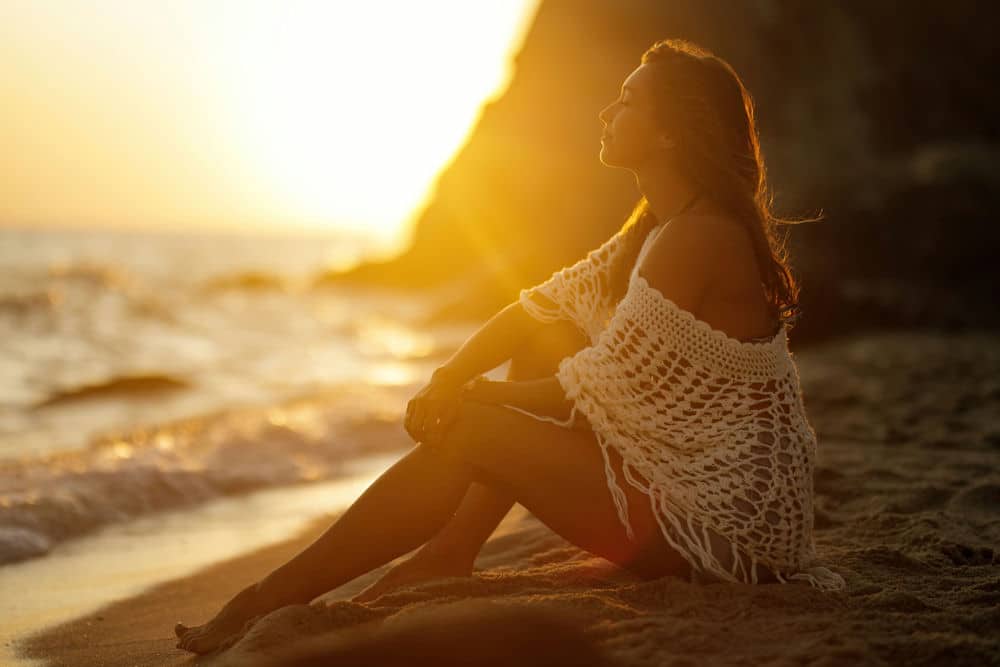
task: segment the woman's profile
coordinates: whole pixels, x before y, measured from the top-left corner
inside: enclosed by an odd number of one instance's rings
[[[403,426],[417,444],[388,469],[309,547],[237,595],[203,626],[175,628],[181,648],[202,654],[230,644],[249,621],[287,604],[303,604],[415,549],[419,550],[353,599],[365,603],[401,585],[434,577],[469,575],[480,548],[516,501],[567,541],[649,580],[667,575],[746,583],[802,581],[827,591],[844,587],[843,578],[814,562],[812,476],[817,438],[805,415],[796,367],[788,350],[787,333],[798,312],[798,289],[774,226],[786,221],[773,216],[751,98],[739,77],[725,61],[688,41],[669,39],[654,43],[624,82],[618,98],[602,111],[601,162],[633,172],[642,195],[631,216],[616,234],[575,264],[522,293],[477,330],[409,402]],[[489,381],[481,374],[511,360],[506,382]]]

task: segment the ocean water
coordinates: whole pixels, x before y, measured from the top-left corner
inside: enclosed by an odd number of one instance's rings
[[[290,238],[195,234],[3,229],[0,238],[0,565],[44,555],[58,543],[110,524],[270,487],[338,478],[351,458],[408,446],[400,419],[407,400],[422,386],[431,371],[474,331],[476,323],[425,329],[414,323],[434,302],[433,294],[418,298],[382,290],[321,286],[315,279],[328,267],[347,264],[366,250],[362,240],[345,236]]]

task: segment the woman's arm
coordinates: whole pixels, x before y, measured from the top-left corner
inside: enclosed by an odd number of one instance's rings
[[[432,381],[442,381],[453,386],[460,386],[472,378],[490,370],[510,359],[526,338],[545,325],[528,314],[520,303],[515,301],[504,307],[463,343],[461,347],[440,367],[432,375]]]
[[[404,418],[404,428],[415,441],[430,442],[443,435],[458,412],[458,402],[465,390],[465,386],[473,377],[484,379],[482,372],[492,369],[513,356],[528,337],[544,326],[545,322],[529,315],[519,301],[506,305],[464,342],[458,350],[443,364],[434,371],[428,384],[409,401]]]
[[[521,381],[495,381],[480,379],[472,384],[463,394],[466,399],[480,402],[500,405],[507,404],[530,411],[563,419],[569,418],[574,403],[566,397],[564,390],[555,375],[545,378]]]

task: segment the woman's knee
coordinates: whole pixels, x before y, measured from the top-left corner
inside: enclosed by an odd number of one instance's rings
[[[455,419],[442,437],[427,444],[443,462],[461,466],[476,481],[496,489],[513,497],[514,489],[504,473],[510,461],[509,446],[502,438],[503,429],[493,428],[498,410],[496,406],[469,401],[461,405]]]
[[[527,340],[512,358],[508,380],[521,380],[532,379],[554,375],[562,359],[575,353],[589,344],[589,339],[569,320],[559,320],[546,324]]]
[[[459,406],[452,422],[438,438],[430,440],[429,444],[447,457],[469,463],[478,463],[475,457],[480,451],[493,446],[495,433],[490,424],[496,406],[479,403],[475,401],[463,401]]]

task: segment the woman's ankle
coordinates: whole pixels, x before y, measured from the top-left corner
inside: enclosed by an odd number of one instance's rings
[[[287,578],[278,576],[275,571],[256,582],[252,587],[252,592],[256,602],[265,612],[292,604],[307,604],[316,596],[311,594],[300,585],[287,581]]]

